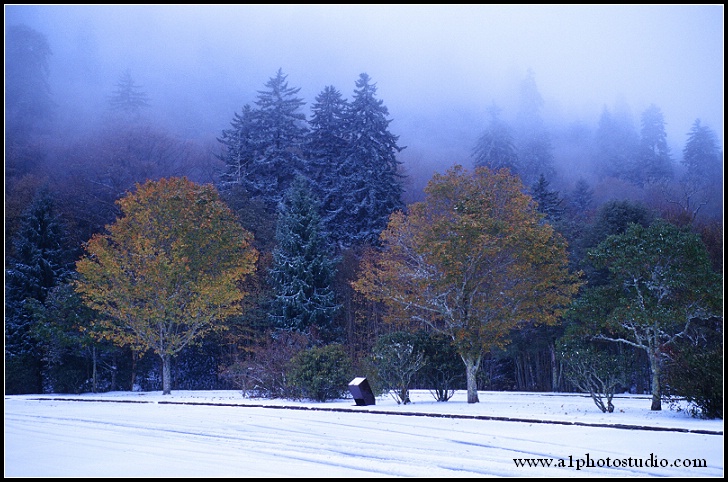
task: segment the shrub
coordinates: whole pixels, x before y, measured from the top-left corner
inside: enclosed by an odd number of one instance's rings
[[[595,404],[602,412],[609,413],[614,412],[613,398],[618,387],[624,386],[626,369],[629,363],[628,358],[622,351],[620,347],[610,343],[601,343],[570,339],[565,337],[559,340],[557,349],[564,364],[564,373],[566,377],[574,386],[583,391],[589,393]]]
[[[426,364],[425,356],[421,350],[416,349],[417,336],[406,332],[396,332],[391,334],[383,335],[379,338],[373,349],[373,360],[378,372],[379,378],[385,388],[399,405],[410,403],[409,392],[410,386],[416,373]]]
[[[298,333],[283,331],[277,331],[267,344],[257,349],[253,354],[224,368],[221,373],[221,377],[241,390],[245,396],[267,398],[296,398],[300,395],[297,388],[289,380],[292,362],[298,354],[305,350],[308,340],[304,335]]]
[[[352,365],[351,360],[342,346],[337,344],[333,344],[325,346],[314,347],[296,354],[290,365],[289,377],[291,384],[299,389],[303,397],[321,402],[333,399],[342,398],[347,391],[348,383],[352,378]]]
[[[420,332],[416,339],[416,350],[422,350],[427,362],[418,373],[418,378],[424,387],[428,388],[436,401],[448,401],[457,389],[465,388],[465,380],[463,363],[448,337],[440,334]]]

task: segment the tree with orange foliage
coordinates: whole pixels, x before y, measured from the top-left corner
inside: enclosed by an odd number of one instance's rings
[[[467,379],[468,403],[478,403],[476,376],[483,355],[508,343],[508,334],[513,328],[530,323],[554,324],[579,287],[578,276],[569,272],[565,240],[549,225],[542,222],[531,198],[525,194],[520,180],[505,169],[494,171],[482,166],[471,173],[457,165],[444,175],[436,174],[427,185],[425,201],[410,205],[408,215],[400,211],[392,214],[388,226],[381,236],[382,250],[371,251],[363,258],[361,275],[352,285],[369,299],[383,302],[388,308],[389,322],[418,322],[450,337],[465,365]]]
[[[163,394],[171,394],[171,359],[186,346],[197,341],[210,332],[225,329],[225,319],[241,311],[240,303],[246,294],[242,288],[243,279],[254,271],[258,253],[251,245],[252,235],[240,226],[231,210],[221,201],[215,188],[210,185],[198,185],[184,178],[168,178],[136,185],[136,193],[130,193],[118,201],[123,215],[107,227],[109,234],[97,234],[85,245],[86,254],[76,264],[80,276],[75,287],[87,305],[100,314],[94,324],[101,336],[121,346],[129,345],[136,349],[151,350],[161,357],[163,369]]]

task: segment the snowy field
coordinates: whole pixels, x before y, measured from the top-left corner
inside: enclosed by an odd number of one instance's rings
[[[628,477],[633,476],[722,477],[724,473],[723,420],[696,420],[663,404],[663,411],[651,412],[649,397],[625,395],[615,399],[615,413],[602,414],[590,398],[574,394],[545,394],[502,392],[479,392],[479,404],[466,404],[465,392],[459,392],[448,402],[436,402],[427,390],[412,392],[413,404],[399,405],[389,396],[380,396],[373,406],[356,406],[351,398],[324,403],[247,399],[236,391],[176,391],[165,397],[159,392],[118,392],[102,394],[5,396],[4,477],[470,477],[495,476],[518,477]]]

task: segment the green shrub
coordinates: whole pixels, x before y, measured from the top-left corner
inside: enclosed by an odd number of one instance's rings
[[[299,389],[304,398],[322,402],[343,397],[347,392],[349,382],[352,378],[352,361],[342,346],[337,344],[325,346],[311,348],[297,354],[292,361],[289,376],[290,382]]]

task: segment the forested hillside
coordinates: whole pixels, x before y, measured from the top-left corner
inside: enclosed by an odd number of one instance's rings
[[[49,86],[48,58],[53,50],[43,34],[21,25],[7,28],[5,134],[5,393],[70,393],[118,390],[239,389],[259,396],[334,398],[354,376],[368,376],[377,391],[397,390],[405,404],[409,388],[432,388],[446,401],[451,390],[469,388],[468,402],[477,402],[477,390],[584,391],[609,399],[618,390],[653,394],[653,410],[668,396],[688,396],[705,416],[722,416],[723,150],[713,129],[696,118],[679,152],[669,147],[683,141],[667,139],[665,115],[654,103],[634,120],[625,106],[604,107],[597,124],[548,125],[533,70],[519,83],[520,107],[507,113],[494,100],[479,136],[466,163],[445,159],[410,159],[391,123],[397,116],[380,97],[377,81],[364,72],[348,86],[325,85],[314,99],[304,99],[292,79],[304,73],[278,70],[251,90],[256,101],[229,109],[234,113],[215,138],[187,138],[154,120],[154,101],[126,70],[105,98],[104,115],[94,127],[69,137],[56,118],[58,102]]]

